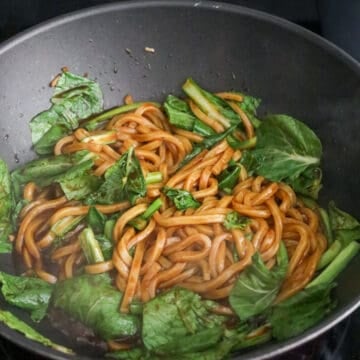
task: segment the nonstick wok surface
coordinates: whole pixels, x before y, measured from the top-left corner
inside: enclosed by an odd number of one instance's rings
[[[136,100],[163,100],[167,93],[179,94],[181,85],[186,77],[192,76],[204,87],[214,91],[233,89],[247,92],[262,99],[261,113],[286,113],[300,119],[312,127],[321,139],[324,149],[323,164],[324,176],[321,202],[326,203],[333,198],[338,205],[360,219],[360,140],[360,65],[338,48],[312,33],[286,21],[260,12],[232,5],[199,1],[138,1],[97,7],[67,15],[45,23],[10,40],[0,47],[0,155],[12,168],[33,158],[28,122],[33,115],[49,107],[51,92],[47,85],[63,66],[68,66],[71,71],[79,74],[87,73],[101,84],[105,94],[106,108],[120,103],[126,94],[131,93]],[[335,310],[318,325],[299,336],[283,342],[266,344],[234,356],[240,359],[267,359],[308,341],[336,324],[352,312],[360,303],[360,257],[358,256],[340,276],[336,293],[338,304]],[[0,334],[21,346],[53,359],[73,358],[33,342],[0,324]],[[46,336],[67,345],[66,339],[45,322],[36,327]],[[1,255],[0,269],[10,272],[15,271],[12,257]],[[96,359],[86,348],[78,346],[76,359]],[[0,307],[9,309],[26,321],[30,319],[26,314],[9,306],[0,299]],[[155,48],[155,54],[144,51],[145,47]]]

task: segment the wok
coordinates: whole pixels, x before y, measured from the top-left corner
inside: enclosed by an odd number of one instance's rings
[[[124,95],[131,92],[137,100],[146,99],[162,100],[167,93],[178,93],[185,78],[191,75],[203,86],[212,90],[236,89],[248,92],[263,99],[262,112],[286,113],[302,120],[311,126],[321,138],[324,149],[323,165],[324,173],[324,185],[320,200],[325,203],[333,198],[339,206],[360,218],[360,189],[358,177],[360,166],[360,73],[360,65],[340,49],[310,32],[279,18],[241,7],[211,2],[195,1],[142,1],[101,6],[67,15],[45,23],[6,42],[0,47],[0,129],[0,156],[13,167],[33,158],[28,122],[33,115],[48,107],[51,90],[46,86],[63,65],[76,73],[86,73],[99,81],[105,93],[106,108],[121,103]],[[267,359],[291,349],[312,339],[330,328],[350,314],[360,303],[360,283],[357,279],[360,272],[360,257],[357,256],[339,278],[336,293],[338,304],[335,310],[316,326],[299,336],[283,342],[272,342],[234,356],[240,359]],[[21,335],[0,324],[0,334],[19,345],[51,359],[65,359],[72,358],[26,339]],[[45,336],[68,346],[68,341],[45,322],[37,327]],[[12,272],[15,268],[11,256],[1,256],[0,269]],[[25,321],[30,320],[26,314],[7,305],[1,300],[0,306],[13,312]],[[76,359],[94,359],[92,355],[78,345],[75,349],[78,353]],[[146,46],[154,48],[156,53],[144,52]]]

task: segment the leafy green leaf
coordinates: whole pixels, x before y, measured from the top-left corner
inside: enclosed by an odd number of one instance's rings
[[[100,275],[82,275],[58,282],[55,286],[52,298],[52,305],[56,308],[62,309],[65,313],[94,330],[94,332],[104,340],[117,339],[123,337],[136,335],[139,330],[139,320],[136,316],[128,314],[123,314],[119,312],[119,306],[123,294],[112,286],[110,277],[106,274]]]
[[[11,173],[11,178],[14,185],[16,198],[20,199],[21,195],[21,189],[23,185],[29,182],[34,182],[39,186],[46,186],[56,181],[65,181],[64,186],[66,186],[66,181],[79,172],[79,169],[85,171],[90,165],[94,157],[93,154],[85,150],[74,153],[47,157],[34,160],[18,168]]]
[[[213,303],[203,301],[199,295],[185,289],[175,288],[159,295],[144,305],[142,334],[145,347],[149,350],[159,354],[187,353],[205,350],[214,345],[220,340],[223,331],[222,326],[226,318],[211,313],[208,308]]]
[[[224,132],[208,136],[200,143],[194,145],[191,152],[185,156],[185,157],[180,164],[179,167],[180,168],[187,164],[189,162],[204,150],[212,148],[214,145],[218,143],[224,139],[234,130],[236,126],[234,125],[233,125],[225,131]]]
[[[46,313],[53,288],[53,286],[46,282],[38,278],[16,276],[8,274],[4,272],[0,272],[1,291],[6,301],[10,304],[31,312],[31,317],[34,321],[38,321],[42,320]]]
[[[309,197],[317,200],[319,192],[322,187],[321,180],[322,182],[322,171],[320,167],[311,166],[304,171],[300,176],[296,177],[289,176],[285,181],[298,193]]]
[[[321,142],[312,130],[303,123],[287,115],[273,115],[266,119],[257,130],[257,145],[252,154],[256,158],[257,164],[256,173],[263,176],[272,181],[287,181],[291,186],[295,183],[297,191],[309,195],[317,194],[316,188],[318,187],[319,177],[317,174],[318,170],[308,170],[318,168],[322,152]],[[297,179],[302,175],[311,178],[307,181]]]
[[[288,299],[274,306],[273,311],[269,318],[272,328],[273,337],[278,340],[283,340],[300,334],[320,321],[335,305],[331,298],[330,293],[335,284],[323,284],[313,287],[304,289]]]
[[[215,131],[210,127],[204,123],[193,114],[189,106],[185,101],[178,98],[172,95],[168,95],[165,102],[163,106],[168,117],[170,123],[176,127],[180,128],[197,133],[203,136],[207,136],[215,134]]]
[[[90,195],[88,202],[91,203],[110,204],[122,201],[129,200],[131,204],[134,204],[137,199],[146,196],[146,185],[139,161],[135,155],[134,148],[131,148],[122,155],[120,159],[105,172],[105,180],[97,191]]]
[[[236,211],[232,211],[227,214],[226,215],[225,220],[223,225],[224,225],[227,230],[234,229],[245,229],[248,224],[249,224],[250,220],[249,218],[242,216],[237,212]]]
[[[199,108],[208,116],[220,124],[226,129],[233,125],[237,125],[241,122],[240,118],[236,112],[228,105],[226,101],[215,95],[203,89],[192,79],[188,78],[182,87],[187,96],[192,99]]]
[[[0,253],[8,253],[12,251],[12,245],[9,241],[9,236],[13,231],[12,217],[13,211],[15,207],[15,203],[12,189],[10,173],[9,174],[8,168],[5,162],[0,159],[0,219]]]
[[[54,94],[51,100],[53,105],[47,110],[37,115],[31,120],[30,125],[34,147],[36,152],[43,155],[51,153],[56,142],[66,134],[79,126],[79,120],[87,118],[93,114],[100,112],[103,106],[103,98],[101,90],[97,83],[86,78],[65,71],[60,77],[55,88]]]
[[[200,202],[194,199],[193,195],[189,192],[185,190],[172,188],[168,187],[163,187],[162,191],[163,191],[168,198],[174,203],[175,207],[179,210],[185,210],[189,208],[197,208],[200,206]]]
[[[104,235],[95,235],[96,240],[97,240],[99,245],[105,261],[107,261],[111,259],[112,258],[113,250],[113,243],[109,238]]]
[[[335,202],[331,201],[328,208],[329,210],[329,217],[331,228],[333,235],[334,239],[340,241],[342,246],[346,246],[351,242],[355,240],[360,240],[360,224],[357,219],[345,212],[336,207]]]
[[[118,360],[157,360],[161,358],[149,352],[149,351],[143,348],[142,348],[137,347],[129,350],[123,350],[112,352],[106,354],[106,358]]]
[[[241,168],[240,164],[236,163],[233,164],[229,163],[227,168],[221,172],[217,178],[218,182],[218,186],[220,190],[224,191],[227,194],[231,194],[232,191],[239,181],[239,179]]]
[[[87,224],[89,225],[95,234],[101,234],[104,232],[105,224],[106,220],[107,220],[106,216],[97,210],[95,206],[90,206],[89,210],[86,217]]]
[[[37,331],[8,311],[0,310],[0,321],[7,325],[10,328],[24,334],[27,338],[35,341],[59,351],[69,354],[73,354],[73,351],[61,345],[59,345],[53,342],[39,333]]]
[[[253,254],[252,264],[249,266],[241,273],[229,295],[229,301],[232,307],[241,320],[245,320],[261,313],[270,307],[274,300],[278,292],[285,277],[288,265],[288,261],[287,252],[285,246],[281,244],[277,257],[277,265],[271,271],[266,267],[258,253]]]

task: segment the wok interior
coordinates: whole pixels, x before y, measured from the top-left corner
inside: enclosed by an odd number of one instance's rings
[[[121,103],[124,96],[130,92],[136,100],[163,100],[165,94],[171,93],[180,94],[180,85],[190,75],[206,88],[213,91],[236,89],[264,99],[259,112],[290,114],[308,124],[320,137],[324,150],[323,165],[324,175],[321,202],[326,203],[333,198],[339,207],[360,218],[360,189],[356,175],[359,169],[360,143],[356,138],[360,130],[360,109],[358,105],[360,94],[360,72],[358,66],[335,49],[299,30],[289,29],[282,23],[277,23],[251,11],[223,5],[221,7],[181,5],[177,1],[170,6],[152,5],[112,5],[50,24],[0,50],[0,94],[1,124],[0,155],[12,168],[33,158],[28,122],[33,115],[49,107],[50,90],[47,85],[53,76],[64,66],[77,73],[86,73],[101,84],[105,94],[105,108]],[[360,271],[360,260],[358,256],[338,279],[337,297],[338,305],[332,316],[342,314],[360,295],[360,283],[354,280]],[[46,323],[39,328],[44,334],[61,342],[66,340],[59,334],[48,329]],[[14,271],[12,259],[1,257],[1,270]],[[263,345],[256,355],[271,355],[272,345]],[[145,52],[145,47],[154,47],[155,53]],[[26,318],[25,313],[17,312],[21,318]],[[30,347],[30,341],[24,344]],[[10,306],[0,303],[5,308]]]

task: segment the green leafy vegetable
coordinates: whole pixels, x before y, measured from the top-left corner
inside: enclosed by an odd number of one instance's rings
[[[101,275],[82,275],[58,282],[55,286],[52,298],[52,305],[56,308],[60,308],[68,315],[80,321],[92,329],[99,336],[104,340],[117,339],[128,336],[133,336],[139,332],[139,320],[135,315],[123,314],[119,312],[119,306],[123,294],[113,287],[109,276],[103,274]]]
[[[319,183],[318,167],[322,153],[322,149],[321,142],[312,130],[303,123],[293,118],[286,115],[273,115],[266,119],[257,130],[257,145],[253,153],[257,163],[256,173],[263,176],[272,181],[286,181],[292,186],[295,184],[297,191],[306,195],[316,196],[318,191]],[[300,179],[301,176],[310,178],[308,180]]]
[[[253,254],[252,264],[249,266],[241,273],[229,295],[229,301],[232,307],[241,320],[245,320],[261,313],[270,307],[276,297],[277,294],[285,277],[288,265],[288,261],[287,252],[285,246],[281,244],[277,257],[277,265],[271,271],[266,267],[258,253]]]
[[[157,360],[161,358],[149,352],[149,351],[143,348],[142,348],[137,347],[129,350],[123,350],[112,352],[106,354],[106,358],[118,360]]]
[[[333,308],[335,304],[331,299],[330,293],[335,284],[327,283],[304,289],[288,299],[276,305],[273,309],[273,311],[269,318],[272,328],[273,337],[279,340],[283,340],[297,335],[303,332],[317,323]]]
[[[187,96],[189,96],[204,113],[222,125],[226,129],[233,125],[237,125],[241,122],[240,118],[236,112],[230,107],[226,101],[215,95],[203,89],[192,79],[188,78],[182,87]]]
[[[250,219],[246,217],[240,215],[237,211],[232,211],[227,214],[226,215],[224,223],[224,227],[228,230],[235,229],[239,229],[244,230],[249,223]]]
[[[144,213],[130,221],[128,224],[132,226],[138,230],[143,230],[146,226],[149,220],[155,212],[159,210],[163,204],[162,199],[158,198],[151,203],[145,211]]]
[[[321,270],[333,261],[335,257],[339,254],[342,248],[341,242],[339,240],[335,240],[327,249],[323,254],[321,257],[319,262],[317,266],[317,270]]]
[[[14,187],[16,198],[20,200],[22,184],[23,185],[29,182],[34,182],[39,186],[46,186],[57,181],[64,181],[64,185],[66,188],[66,182],[72,178],[76,178],[75,174],[77,174],[79,169],[83,171],[87,170],[92,162],[95,155],[85,150],[71,154],[67,154],[42,158],[31,161],[25,165],[16,169],[16,170],[12,172],[11,177]],[[84,192],[80,187],[78,190]]]
[[[189,106],[185,101],[178,98],[172,95],[168,95],[164,104],[164,108],[168,116],[170,123],[176,127],[180,128],[197,133],[203,136],[209,136],[215,134],[215,131],[209,126],[204,123],[195,116],[192,112]]]
[[[223,332],[222,326],[226,318],[211,313],[208,308],[214,304],[209,301],[203,301],[200,296],[190,291],[178,288],[175,288],[167,292],[159,295],[144,305],[142,335],[144,344],[147,349],[159,354],[187,353],[205,350],[214,345],[220,340]]]
[[[314,208],[317,209],[319,213],[321,221],[321,224],[326,238],[328,242],[328,245],[332,244],[334,240],[333,237],[333,232],[331,228],[330,219],[327,211],[324,209],[317,206]]]
[[[227,168],[221,172],[217,178],[218,180],[218,185],[219,189],[223,191],[227,194],[231,194],[232,191],[235,186],[239,181],[239,179],[241,168],[240,164],[230,161]]]
[[[137,199],[146,196],[146,185],[139,161],[135,155],[134,148],[131,148],[122,155],[120,159],[105,172],[105,180],[97,191],[90,195],[89,203],[111,204],[117,202],[128,200],[133,205]]]
[[[11,179],[6,163],[0,159],[0,219],[0,253],[8,253],[12,251],[12,245],[9,241],[9,235],[13,232],[12,215],[15,204],[12,190]]]
[[[94,164],[92,158],[75,166],[59,177],[54,179],[54,181],[59,183],[67,199],[72,200],[81,200],[98,189],[101,183],[101,179],[90,172]]]
[[[34,329],[11,313],[7,311],[0,310],[0,321],[7,325],[10,328],[24,334],[27,338],[35,341],[59,351],[69,354],[73,354],[73,351],[63,346],[57,344],[53,342],[39,333]]]
[[[145,180],[146,185],[157,183],[158,183],[162,182],[163,178],[163,176],[161,172],[151,172],[147,174]]]
[[[56,85],[53,97],[51,98],[52,106],[47,110],[37,115],[31,120],[30,125],[34,147],[37,153],[43,155],[51,153],[56,142],[65,135],[75,129],[79,126],[79,120],[87,118],[93,114],[100,112],[103,106],[103,98],[101,90],[97,83],[86,78],[65,71],[60,77]]]
[[[341,242],[342,246],[345,246],[355,240],[360,240],[360,223],[352,216],[336,207],[334,202],[329,202],[329,220],[334,239],[335,239]]]
[[[1,291],[6,301],[10,304],[31,312],[31,318],[35,321],[40,321],[46,314],[53,287],[52,285],[38,278],[18,276],[11,275],[3,272],[0,272]]]
[[[237,138],[237,137],[232,134],[231,134],[227,136],[227,141],[230,146],[234,149],[239,149],[241,150],[250,149],[255,147],[257,142],[257,137],[255,136],[249,139],[243,140],[242,141],[238,139]]]
[[[352,259],[353,257],[357,255],[360,249],[360,244],[356,242],[351,242],[344,248],[326,268],[313,280],[307,285],[307,289],[308,288],[322,284],[328,284],[334,281],[336,277],[340,274]]]
[[[89,225],[95,234],[103,234],[105,229],[105,224],[107,220],[106,216],[99,211],[94,206],[90,206],[88,213],[86,217],[87,224]]]
[[[131,111],[135,110],[139,107],[147,103],[143,102],[135,102],[135,103],[124,105],[107,110],[85,121],[81,122],[81,126],[90,131],[92,131],[96,129],[99,125],[117,115]],[[160,107],[160,104],[152,102],[149,103],[155,106]]]
[[[185,165],[189,162],[204,150],[212,148],[214,145],[218,143],[224,139],[234,130],[236,126],[235,125],[224,131],[224,132],[207,137],[200,143],[195,144],[193,147],[191,152],[185,156],[185,157],[180,164],[179,167],[180,168]]]
[[[179,210],[185,210],[189,208],[198,208],[201,204],[201,203],[194,199],[193,195],[189,192],[185,190],[172,188],[168,187],[163,187],[162,191],[163,191],[168,198],[174,203],[175,207]]]
[[[86,228],[80,233],[79,238],[82,250],[88,263],[88,264],[92,264],[104,261],[104,257],[99,243],[90,227]]]

